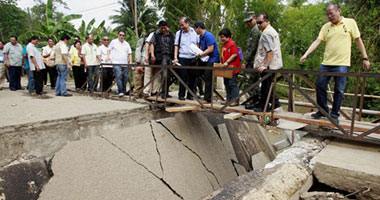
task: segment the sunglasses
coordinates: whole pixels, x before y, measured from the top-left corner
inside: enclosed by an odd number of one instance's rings
[[[126,36],[123,34],[119,34],[119,36],[124,36],[122,37]]]
[[[103,41],[109,41],[109,39],[103,39]]]
[[[264,21],[258,21],[255,23],[260,24],[264,23]]]

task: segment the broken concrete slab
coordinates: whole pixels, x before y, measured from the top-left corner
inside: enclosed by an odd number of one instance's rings
[[[104,138],[98,137],[93,138],[70,143],[55,155],[52,166],[54,172],[54,176],[44,188],[40,196],[40,200],[56,200],[77,199],[86,200],[101,199],[105,200],[130,199],[180,199],[181,197],[177,194],[162,180],[142,164],[138,162],[126,152],[122,150],[112,143]]]
[[[266,156],[264,152],[260,152],[252,156],[252,166],[253,170],[259,170],[264,169],[265,165],[269,163],[270,161],[267,156]]]
[[[41,191],[42,187],[48,182],[52,174],[50,174],[47,164],[44,159],[34,160],[28,161],[8,166],[0,170],[0,199],[4,199],[31,200],[37,200]]]
[[[380,199],[380,154],[378,146],[371,146],[337,141],[333,141],[316,156],[312,161],[315,165],[314,169],[314,173],[318,181],[338,189],[349,192],[356,192],[369,187],[372,190],[362,195],[367,199]]]
[[[205,163],[209,162],[207,157],[203,157],[188,146],[183,143],[179,139],[160,124],[152,122],[152,126],[157,140],[157,146],[160,151],[161,157],[161,161],[163,168],[164,179],[170,184],[172,188],[176,191],[185,199],[198,199],[203,196],[206,195],[219,188],[219,179],[223,181],[223,177],[220,177],[210,168]],[[210,154],[216,153],[209,147]],[[221,163],[216,160],[217,164],[223,164]],[[226,169],[228,175],[228,168],[227,170]]]
[[[276,159],[266,165],[265,168],[270,168],[286,163],[301,164],[306,166],[312,169],[313,167],[313,163],[312,165],[311,159],[315,156],[326,146],[326,142],[321,138],[309,137],[304,137],[299,141],[295,143],[289,148],[277,155]]]
[[[144,124],[118,130],[109,132],[102,136],[107,139],[111,142],[130,155],[138,162],[142,164],[159,177],[162,178],[163,176],[163,171],[161,163],[159,150],[156,146],[155,138],[154,137],[151,122]]]
[[[301,195],[300,200],[350,200],[347,198],[343,195],[338,193],[328,192],[308,192]]]
[[[239,176],[243,175],[247,173],[246,169],[244,168],[245,167],[237,163],[233,163],[234,166]]]
[[[160,120],[160,123],[180,141],[200,157],[201,157],[206,167],[216,175],[219,187],[225,183],[226,183],[236,176],[232,163],[226,151],[223,147],[222,143],[215,130],[204,116],[199,113],[177,113],[174,118],[169,118]]]
[[[238,161],[238,160],[235,153],[227,128],[225,124],[221,124],[217,126],[218,128],[219,134],[221,138],[224,149],[228,152],[229,156],[229,158],[237,163]]]
[[[244,175],[238,177],[229,183],[225,185],[219,190],[204,198],[206,200],[219,200],[223,199],[236,200],[246,200],[250,199],[269,200],[277,200],[298,199],[294,196],[299,196],[299,192],[304,186],[304,185],[312,180],[311,171],[304,166],[297,164],[282,164],[284,165],[279,165],[274,168],[256,171],[252,171]]]

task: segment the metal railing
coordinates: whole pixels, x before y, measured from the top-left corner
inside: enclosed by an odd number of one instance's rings
[[[354,140],[380,144],[380,140],[369,136],[371,134],[375,133],[380,129],[380,125],[359,134],[354,133],[355,127],[355,114],[357,109],[359,109],[359,121],[361,121],[364,102],[364,91],[366,82],[366,78],[380,78],[380,73],[351,73],[353,72],[346,73],[324,72],[305,70],[289,70],[285,69],[273,70],[265,70],[266,75],[265,75],[257,81],[253,83],[236,97],[228,102],[222,107],[214,107],[213,103],[215,97],[211,94],[211,106],[205,106],[194,92],[190,88],[187,84],[178,74],[175,70],[178,69],[201,70],[212,70],[212,90],[218,98],[223,98],[214,88],[215,78],[213,70],[237,70],[234,68],[225,68],[205,66],[185,66],[163,65],[147,65],[125,64],[114,64],[102,63],[100,69],[101,71],[103,65],[116,65],[125,67],[121,75],[129,69],[132,71],[134,67],[147,67],[158,68],[160,69],[138,92],[139,97],[143,92],[143,90],[157,78],[161,74],[163,75],[160,87],[155,99],[151,105],[158,106],[159,102],[158,99],[163,87],[167,88],[169,72],[174,75],[177,80],[184,86],[193,97],[200,107],[206,110],[213,110],[219,112],[225,112],[225,110],[228,106],[259,85],[273,74],[275,74],[275,77],[271,85],[265,102],[264,111],[266,111],[268,107],[271,94],[272,94],[272,105],[275,103],[276,91],[276,87],[279,81],[286,81],[289,85],[289,91],[288,112],[295,112],[294,95],[296,90],[324,115],[334,126],[338,131],[326,132],[324,135],[344,138]],[[307,94],[300,86],[295,83],[294,77],[298,76],[312,88],[316,90],[316,86],[306,77],[311,75],[338,76],[352,77],[356,79],[355,92],[353,95],[354,99],[352,106],[352,112],[350,116],[341,110],[340,112],[347,120],[351,120],[350,130],[345,129],[336,121],[323,109],[316,103],[314,99]],[[274,106],[272,106],[270,112],[261,113],[260,123],[264,122],[265,117],[270,117],[272,123],[274,120]],[[104,93],[102,89],[101,96],[105,99],[107,96],[109,91],[121,77],[115,77],[112,85]],[[238,70],[247,73],[258,73],[255,69],[249,68],[242,68]],[[166,107],[168,90],[164,95],[162,107]],[[132,87],[130,87],[129,95],[131,100],[132,91]],[[360,82],[362,87],[359,95],[359,88]],[[99,78],[102,79],[102,73],[98,73],[100,74]],[[320,135],[324,131],[318,131]],[[358,100],[360,106],[357,108]],[[130,86],[132,86],[131,82],[129,77]],[[329,99],[328,99],[329,103],[333,102]],[[309,130],[308,131],[313,132],[313,130]]]

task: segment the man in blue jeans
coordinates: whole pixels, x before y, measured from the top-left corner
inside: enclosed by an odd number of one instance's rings
[[[62,36],[61,41],[56,44],[56,66],[58,74],[56,85],[56,96],[66,96],[64,97],[72,96],[72,94],[67,93],[66,86],[66,82],[69,70],[71,70],[71,66],[68,59],[68,49],[67,44],[70,39],[71,38],[67,35],[63,35],[65,36]]]
[[[118,34],[118,38],[111,41],[110,45],[109,46],[108,55],[106,59],[106,63],[110,61],[116,65],[113,66],[114,70],[115,78],[116,76],[117,82],[118,92],[120,97],[124,96],[126,92],[126,87],[128,80],[129,67],[123,67],[116,64],[131,64],[132,60],[132,51],[130,46],[128,42],[124,40],[126,33],[125,31],[121,30]]]
[[[321,42],[326,42],[324,57],[323,61],[320,67],[320,72],[326,72],[347,73],[348,69],[351,64],[351,48],[352,40],[353,38],[363,56],[363,69],[368,71],[370,65],[364,44],[363,44],[358,27],[354,19],[346,18],[340,15],[341,10],[338,4],[334,3],[330,3],[326,9],[326,14],[330,22],[326,23],[322,28],[317,39],[312,44],[299,61],[304,62],[309,54],[310,54],[318,47]],[[339,123],[338,117],[343,98],[346,81],[346,77],[339,76],[334,76],[335,83],[334,90],[334,99],[332,109],[330,115],[335,121],[337,123]],[[326,88],[332,76],[324,76],[322,75],[318,77],[316,85],[317,97],[317,104],[328,113],[329,111],[327,103],[327,95]],[[312,114],[312,117],[319,120],[323,115],[319,110],[317,113]]]

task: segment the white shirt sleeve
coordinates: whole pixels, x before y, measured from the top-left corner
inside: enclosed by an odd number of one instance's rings
[[[128,43],[128,47],[127,51],[128,55],[133,53],[132,52],[130,45]]]
[[[102,50],[101,52],[102,47],[101,45],[98,49],[97,47],[96,54],[97,56],[101,56],[102,54]]]
[[[151,38],[152,40],[153,35],[155,32],[156,31],[152,32],[151,32],[148,37],[147,37],[145,41],[149,43],[151,43]]]

